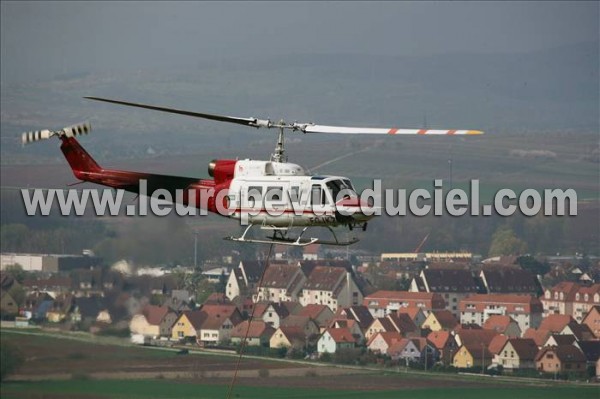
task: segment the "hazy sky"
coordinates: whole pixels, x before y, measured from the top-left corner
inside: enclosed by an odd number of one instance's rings
[[[3,84],[32,79],[46,79],[61,73],[100,71],[114,71],[167,66],[190,66],[231,57],[259,57],[263,55],[292,55],[296,53],[333,54],[337,53],[415,55],[463,52],[525,52],[585,41],[599,40],[599,2],[449,2],[292,2],[72,2],[20,2],[1,1],[1,75]]]

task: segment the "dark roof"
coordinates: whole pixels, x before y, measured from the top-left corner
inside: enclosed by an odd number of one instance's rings
[[[431,312],[435,317],[442,328],[442,329],[451,330],[455,328],[459,323],[455,316],[448,310],[434,310]]]
[[[194,328],[196,330],[200,330],[204,321],[207,317],[206,313],[200,310],[197,310],[193,311],[184,311],[181,316],[186,316],[186,317],[190,322]]]
[[[589,362],[596,362],[600,356],[600,341],[596,340],[592,341],[580,341],[579,344],[580,347]]]
[[[543,357],[545,353],[549,352],[553,352],[561,362],[586,362],[586,357],[580,349],[572,345],[562,345],[560,346],[546,347],[539,351],[535,359],[537,362]]]
[[[333,291],[346,274],[346,269],[338,267],[320,266],[316,266],[310,274],[304,286],[304,289],[312,290]]]
[[[356,305],[345,309],[347,313],[347,317],[351,317],[353,319],[357,321],[361,329],[366,329],[372,323],[374,319],[372,315],[366,306],[362,305]]]
[[[403,334],[412,333],[418,331],[418,327],[416,325],[412,320],[408,314],[402,313],[391,313],[387,318],[393,323],[396,328],[396,330]]]
[[[507,340],[507,343],[510,343],[521,360],[534,360],[538,352],[538,348],[534,340],[529,338],[513,338]]]
[[[430,292],[477,292],[478,288],[475,279],[469,270],[430,269],[426,269],[422,272]]]
[[[487,283],[486,287],[490,293],[536,293],[540,288],[539,283],[534,274],[529,271],[516,268],[500,267],[499,268],[487,269],[482,270],[482,275]]]
[[[104,298],[96,296],[90,297],[81,297],[75,298],[75,304],[82,318],[97,318],[100,311],[107,309],[107,307]]]
[[[551,336],[546,339],[548,340],[552,337],[558,346],[565,345],[571,345],[575,342],[577,341],[577,337],[571,334],[552,334]]]
[[[249,283],[257,283],[259,281],[265,266],[265,262],[257,260],[242,260],[240,265]]]
[[[287,288],[292,282],[293,277],[298,273],[299,267],[295,265],[290,265],[277,264],[273,265],[270,265],[265,272],[265,275],[263,280],[262,287],[267,288]]]

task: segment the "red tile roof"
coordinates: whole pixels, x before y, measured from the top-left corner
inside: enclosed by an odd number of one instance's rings
[[[534,341],[538,347],[542,347],[545,343],[550,335],[551,335],[551,331],[550,331],[546,329],[539,329],[529,328],[524,332],[523,337],[524,338],[530,338],[534,340]]]
[[[492,315],[483,323],[483,328],[497,331],[499,333],[505,333],[507,329],[511,323],[517,323],[510,316],[502,315]]]
[[[402,335],[398,332],[394,331],[388,331],[386,332],[379,332],[375,334],[373,334],[367,343],[367,346],[370,346],[373,341],[379,336],[387,343],[388,347],[392,345],[394,343],[402,339]]]
[[[548,330],[554,333],[558,333],[562,331],[566,325],[575,321],[570,315],[552,314],[545,317],[542,321],[538,329],[543,330]]]
[[[427,339],[438,349],[443,349],[453,337],[449,331],[445,331],[441,330],[442,331],[433,331],[428,334]]]
[[[363,304],[369,308],[385,308],[392,302],[400,303],[401,304],[406,303],[408,307],[422,307],[429,310],[436,309],[445,309],[445,302],[443,298],[440,294],[421,292],[395,291],[391,291],[379,290],[367,296],[363,299]],[[418,304],[422,304],[422,306],[417,306]]]
[[[297,313],[297,314],[301,316],[305,316],[309,317],[313,319],[317,319],[322,312],[328,312],[328,314],[332,314],[331,310],[330,309],[327,305],[313,304],[309,304],[305,306]]]
[[[247,320],[242,322],[232,329],[231,337],[240,338],[245,338],[247,330],[248,330],[248,338],[254,338],[269,337],[276,331],[270,326],[262,321],[253,321],[250,325],[250,329],[248,329],[249,320],[248,322]]]
[[[505,294],[471,294],[459,302],[459,309],[461,312],[466,311],[474,312],[472,311],[482,312],[490,305],[506,307],[506,311],[509,313],[518,313],[522,314],[539,313],[543,312],[543,306],[540,300],[529,295]]]
[[[142,313],[150,325],[160,325],[160,324],[164,318],[168,313],[170,309],[166,306],[162,306],[146,305],[143,310]]]
[[[335,342],[338,343],[354,343],[357,341],[356,340],[349,329],[347,328],[331,328],[327,330],[327,331]]]
[[[494,355],[499,353],[504,346],[508,340],[508,337],[502,334],[495,336],[490,342],[488,346],[488,350]],[[537,345],[536,347],[536,352],[537,350]]]

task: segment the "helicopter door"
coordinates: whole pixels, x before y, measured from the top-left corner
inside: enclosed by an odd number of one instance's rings
[[[315,217],[324,216],[329,204],[325,189],[321,184],[312,184],[311,188],[309,204],[313,213]]]

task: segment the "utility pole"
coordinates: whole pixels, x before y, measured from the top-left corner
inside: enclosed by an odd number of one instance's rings
[[[482,348],[482,365],[481,374],[484,374],[485,360],[484,343],[481,344]]]
[[[198,234],[195,230],[194,235],[194,271],[198,270],[197,269],[197,246]]]

